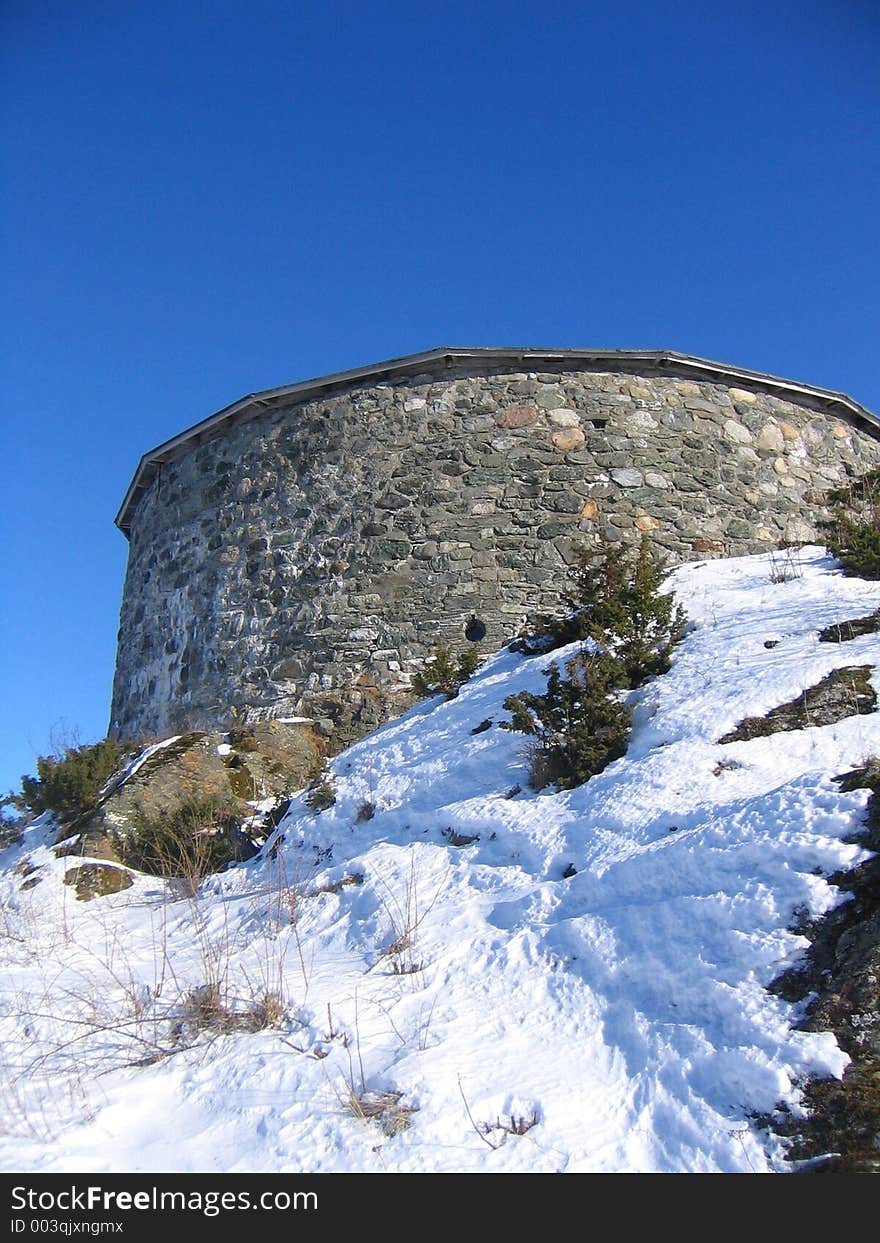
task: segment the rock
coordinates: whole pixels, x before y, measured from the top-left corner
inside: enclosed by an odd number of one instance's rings
[[[567,533],[569,528],[566,524],[559,522],[544,523],[539,529],[537,533],[540,540],[550,540],[563,536]]]
[[[410,545],[408,541],[385,538],[377,538],[371,544],[369,550],[371,557],[380,560],[394,561],[406,559],[410,552]]]
[[[409,507],[410,503],[409,498],[399,493],[391,491],[382,496],[378,502],[380,508],[386,510],[397,510]]]
[[[527,405],[515,405],[507,408],[495,418],[497,426],[507,430],[531,426],[537,422],[539,415],[538,410],[535,406]]]
[[[800,517],[794,516],[787,521],[784,531],[784,539],[790,543],[810,543],[819,537],[815,529]]]
[[[657,519],[647,515],[643,515],[635,518],[635,525],[641,532],[649,532],[660,528],[661,524]]]
[[[131,887],[133,882],[131,873],[123,868],[101,863],[87,863],[67,870],[63,878],[64,885],[74,885],[77,900],[89,901],[95,898],[123,891]]]
[[[839,668],[792,700],[776,707],[762,717],[746,718],[731,731],[717,740],[721,745],[769,736],[775,733],[834,724],[855,715],[862,715],[873,712],[876,706],[876,694],[869,680],[874,667],[866,665]]]
[[[785,440],[781,430],[776,424],[768,423],[760,430],[755,440],[756,449],[780,453],[784,448]]]
[[[554,446],[562,452],[566,452],[581,447],[585,442],[585,434],[578,428],[569,428],[565,427],[553,432],[551,438]]]
[[[850,925],[838,933],[833,955],[833,984],[824,979],[824,993],[813,1008],[810,1025],[814,1030],[839,1030],[842,1018],[848,1025],[847,1039],[875,1058],[880,1057],[880,1010],[878,1004],[880,985],[880,912],[877,908],[877,897],[868,890],[862,897],[862,915],[867,914],[863,907],[872,899],[873,912],[861,920],[851,920]],[[879,879],[874,868],[873,884]]]
[[[548,417],[551,423],[559,427],[578,427],[580,422],[578,414],[574,410],[564,407],[558,407],[548,411]]]
[[[569,513],[573,514],[582,512],[582,498],[571,492],[562,492],[553,495],[549,500],[549,507],[553,512]]]
[[[741,464],[756,465],[760,465],[761,460],[758,454],[749,445],[739,444],[736,448],[737,461]],[[751,483],[754,475],[750,472],[744,476],[740,476],[743,483]]]
[[[667,489],[671,486],[668,479],[663,475],[655,471],[646,471],[644,477],[644,482],[646,486],[656,489]]]
[[[723,430],[725,438],[733,443],[743,445],[751,443],[752,436],[748,429],[733,419],[729,419],[725,421]]]
[[[631,433],[636,435],[652,431],[657,428],[658,424],[656,419],[646,410],[641,409],[635,411],[626,418],[625,422],[627,430]]]
[[[832,624],[822,629],[819,633],[819,641],[837,643],[846,642],[869,633],[877,633],[880,629],[880,608],[874,613]]]
[[[644,480],[642,472],[634,468],[611,469],[610,474],[611,479],[621,487],[630,488],[642,487]]]
[[[596,519],[599,513],[599,504],[594,500],[588,500],[583,506],[580,512],[580,517],[584,519],[591,520]]]
[[[800,434],[797,428],[796,428],[788,422],[782,421],[779,426],[783,436],[786,441],[793,441],[800,438]]]
[[[803,1160],[828,1162],[828,1154],[834,1154],[834,1164],[820,1167],[849,1173],[878,1172],[880,1165],[877,1138],[880,1133],[880,941],[880,857],[875,853],[849,871],[831,876],[830,881],[847,897],[818,920],[803,920],[796,929],[811,941],[807,956],[772,982],[769,989],[791,1003],[806,1002],[807,1016],[800,1025],[804,1030],[833,1034],[850,1061],[842,1079],[816,1079],[804,1087],[808,1113],[781,1126],[779,1131],[794,1140],[790,1156]],[[880,844],[877,789],[880,776],[873,761],[860,768],[835,778],[842,790],[871,788],[866,824],[858,835],[859,844],[876,853]]]
[[[734,387],[731,387],[728,391],[731,401],[739,404],[752,405],[757,402],[757,395],[753,392]]]
[[[112,787],[90,819],[79,827],[81,835],[75,851],[80,854],[126,863],[126,845],[140,816],[152,819],[174,812],[182,802],[193,799],[213,802],[242,819],[254,813],[251,803],[258,798],[281,797],[303,788],[322,757],[323,749],[308,723],[291,723],[269,720],[234,727],[229,734],[195,732],[183,735],[149,755],[129,777]]]
[[[851,433],[850,429],[845,425],[839,423],[832,426],[832,435],[838,439],[848,438]]]

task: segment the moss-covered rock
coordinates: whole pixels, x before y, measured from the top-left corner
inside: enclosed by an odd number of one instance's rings
[[[248,798],[280,797],[305,787],[311,775],[324,756],[325,746],[321,738],[306,724],[271,721],[254,722],[238,741],[230,734],[230,744],[233,750],[229,760],[235,759],[236,763],[227,766],[227,773],[246,772],[251,780],[254,791]]]
[[[851,619],[830,625],[819,632],[819,641],[824,642],[832,642],[837,643],[846,642],[861,636],[880,631],[880,609],[868,615]]]
[[[244,761],[240,755],[233,754],[223,757],[227,772],[227,776],[230,790],[234,798],[247,802],[255,799],[255,783],[252,775]]]
[[[109,789],[92,815],[80,825],[74,839],[67,829],[58,853],[75,854],[122,864],[135,864],[134,843],[140,825],[175,819],[182,807],[195,803],[221,808],[226,819],[240,822],[253,815],[255,802],[270,799],[281,801],[291,793],[305,787],[311,775],[320,764],[324,749],[322,741],[305,723],[263,722],[238,726],[229,733],[189,732],[158,748]],[[246,857],[236,850],[230,858]]]
[[[866,665],[839,668],[794,699],[773,709],[764,716],[746,718],[717,741],[722,744],[745,741],[781,732],[834,724],[849,717],[873,712],[876,706],[876,694],[869,680],[874,667]]]
[[[87,901],[110,894],[121,892],[131,887],[133,882],[131,874],[126,869],[99,863],[87,863],[67,870],[63,879],[65,884],[73,886],[78,900]]]

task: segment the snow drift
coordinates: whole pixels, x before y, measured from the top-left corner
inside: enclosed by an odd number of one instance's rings
[[[880,663],[880,635],[821,644],[818,630],[880,605],[880,586],[843,577],[819,548],[803,551],[799,577],[772,583],[767,556],[686,565],[670,580],[692,623],[668,673],[633,693],[634,729],[627,754],[578,790],[531,792],[523,737],[498,729],[505,695],[543,689],[549,658],[502,651],[488,660],[455,700],[424,703],[334,759],[336,804],[314,815],[299,794],[262,856],[207,880],[195,896],[145,875],[124,892],[82,904],[61,881],[72,860],[54,855],[52,826],[39,823],[0,858],[0,1028],[6,1108],[0,1166],[43,1171],[761,1171],[786,1169],[783,1144],[754,1120],[782,1106],[797,1112],[808,1076],[841,1076],[848,1061],[831,1034],[797,1030],[803,1010],[766,990],[808,947],[796,920],[829,911],[843,896],[826,879],[866,857],[854,842],[868,792],[844,792],[831,778],[880,752],[880,713],[724,745],[717,741],[745,717],[762,715],[844,665]]]

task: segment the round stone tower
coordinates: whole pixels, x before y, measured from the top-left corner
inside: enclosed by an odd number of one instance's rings
[[[668,351],[629,351],[443,348],[248,396],[148,453],[141,460],[116,521],[130,540],[110,729],[118,737],[224,725],[234,709],[259,719],[302,715],[332,719],[341,742],[359,735],[401,709],[410,671],[442,640],[458,648],[477,638],[488,652],[514,634],[527,614],[557,606],[580,548],[598,538],[636,539],[646,530],[669,562],[751,552],[815,538],[823,492],[880,462],[880,420],[846,395]]]

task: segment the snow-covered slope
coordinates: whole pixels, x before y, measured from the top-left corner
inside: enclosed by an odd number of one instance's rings
[[[507,693],[542,689],[548,659],[501,652],[452,701],[424,703],[336,758],[336,806],[315,815],[296,796],[274,851],[207,881],[194,899],[143,876],[126,892],[81,904],[59,880],[72,861],[53,857],[48,828],[33,827],[23,847],[0,855],[3,1075],[6,1100],[0,1166],[36,1170],[750,1171],[786,1168],[780,1144],[748,1120],[783,1103],[796,1110],[804,1077],[842,1074],[847,1061],[831,1035],[796,1031],[801,1012],[764,988],[808,943],[791,929],[798,911],[821,915],[842,896],[824,878],[865,857],[847,838],[857,829],[867,792],[843,793],[831,778],[880,751],[880,714],[724,746],[715,741],[745,716],[761,715],[843,665],[880,663],[880,635],[820,644],[818,628],[877,608],[879,585],[842,577],[819,549],[807,549],[801,578],[773,584],[765,556],[688,565],[671,580],[693,623],[669,673],[636,693],[630,752],[577,791],[532,793],[523,737],[497,728]],[[266,994],[280,994],[287,1012],[276,1029],[200,1034],[191,991],[214,983],[227,1009],[242,1016]]]

